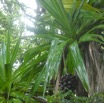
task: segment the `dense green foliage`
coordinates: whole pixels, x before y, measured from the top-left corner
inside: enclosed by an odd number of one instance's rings
[[[104,99],[104,95],[99,94],[92,97],[79,97],[69,91],[68,93],[63,93],[59,90],[59,86],[58,84],[60,80],[61,75],[68,73],[71,73],[77,75],[81,82],[86,92],[90,93],[90,87],[89,80],[83,57],[83,52],[80,46],[90,42],[96,42],[100,45],[104,45],[104,38],[103,33],[98,33],[96,32],[99,31],[103,32],[104,28],[104,12],[102,4],[104,2],[100,0],[97,3],[96,0],[92,0],[88,3],[87,0],[36,0],[38,4],[37,10],[38,12],[34,18],[32,15],[27,15],[23,8],[25,6],[15,0],[6,0],[3,2],[1,2],[3,6],[3,10],[0,11],[0,103],[39,103],[37,102],[46,103],[83,103],[81,102],[88,103],[92,103],[92,101],[97,101],[94,103],[98,103],[97,100],[102,102]],[[29,37],[24,35],[24,23],[21,22],[21,17],[20,10],[22,10],[29,18],[33,19],[34,23],[34,27],[27,27],[27,29],[35,35]],[[51,85],[51,80],[56,81]],[[49,94],[51,90],[53,93]]]

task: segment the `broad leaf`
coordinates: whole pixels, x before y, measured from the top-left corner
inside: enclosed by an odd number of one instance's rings
[[[45,88],[46,88],[46,84],[53,78],[51,77],[55,77],[53,76],[57,77],[59,67],[61,58],[62,56],[63,51],[64,47],[67,43],[67,41],[66,41],[62,43],[61,44],[59,40],[53,40],[51,44],[51,46],[49,54],[46,62],[46,66],[45,66],[40,74],[37,79],[35,84],[34,85],[32,90],[33,90],[34,93],[37,89],[42,79],[45,78],[45,82],[44,80],[45,84]]]
[[[70,50],[73,58],[74,68],[77,73],[77,74],[81,81],[86,91],[90,90],[89,89],[89,84],[87,72],[82,58],[80,52],[77,42],[74,42],[74,43],[70,45]]]

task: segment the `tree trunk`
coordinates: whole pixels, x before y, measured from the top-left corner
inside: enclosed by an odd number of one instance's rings
[[[83,47],[85,48],[84,51],[84,58],[86,67],[88,74],[89,81],[90,85],[90,88],[89,95],[93,95],[95,93],[101,93],[103,92],[104,94],[104,49],[102,49],[100,45],[94,42],[91,42],[87,47]]]
[[[75,92],[77,96],[81,96],[88,97],[88,93],[86,92],[79,78],[78,77],[78,82],[77,87]]]

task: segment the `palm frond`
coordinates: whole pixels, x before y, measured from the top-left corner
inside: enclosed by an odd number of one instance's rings
[[[75,41],[74,43],[70,45],[70,48],[71,54],[73,58],[74,68],[83,85],[83,86],[87,92],[88,90],[89,92],[89,84],[87,72],[85,68],[85,66],[82,58],[80,52],[78,45],[77,41],[76,43]]]

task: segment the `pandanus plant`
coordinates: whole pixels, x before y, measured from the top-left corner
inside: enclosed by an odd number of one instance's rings
[[[21,38],[23,37],[19,36],[19,37],[15,39],[15,44],[12,46],[11,46],[13,39],[10,33],[8,32],[6,36],[7,40],[3,40],[1,41],[0,64],[0,102],[3,103],[12,103],[10,102],[16,103],[20,103],[29,102],[34,103],[36,98],[31,95],[31,89],[33,85],[35,80],[37,77],[37,75],[41,70],[44,65],[45,62],[43,61],[46,61],[47,55],[48,54],[46,50],[49,48],[49,45],[46,46],[41,44],[41,45],[37,47],[37,46],[32,48],[28,48],[27,52],[21,53],[21,49],[23,49],[20,47],[21,43]],[[17,63],[18,61],[19,63],[19,64]],[[16,65],[17,64],[19,65]]]
[[[39,0],[37,1],[40,5],[41,9],[44,9],[44,12],[40,12],[42,13],[36,17],[35,28],[33,28],[37,38],[44,40],[46,40],[50,46],[50,48],[48,56],[45,64],[37,79],[32,88],[33,93],[34,92],[38,89],[37,88],[40,83],[42,78],[44,78],[45,86],[44,84],[45,89],[48,82],[54,78],[56,79],[56,84],[54,92],[57,93],[59,88],[59,84],[60,78],[61,75],[67,73],[77,74],[77,75],[81,82],[85,90],[90,94],[92,93],[92,89],[90,89],[92,86],[89,76],[90,67],[89,65],[89,69],[85,64],[87,65],[88,60],[86,60],[85,55],[85,51],[89,50],[89,44],[97,42],[100,46],[100,44],[104,44],[104,39],[103,35],[97,32],[99,29],[103,30],[104,26],[104,22],[103,20],[104,18],[103,11],[93,7],[83,0],[82,1],[78,0],[72,1],[74,0]]]
[[[35,43],[33,47],[29,46],[31,45],[31,41],[28,47],[28,49],[24,48],[27,46],[22,47],[24,39],[22,35],[22,29],[19,29],[18,31],[19,26],[16,30],[13,28],[16,28],[14,24],[13,18],[12,16],[14,15],[9,15],[7,18],[1,11],[0,13],[0,24],[1,22],[0,31],[0,69],[0,103],[20,103],[29,102],[33,103],[36,102],[34,98],[35,98],[30,95],[31,93],[31,88],[34,82],[34,81],[37,77],[38,72],[40,72],[43,66],[48,54],[47,50],[49,47],[49,45],[40,44],[37,48],[36,44]]]
[[[57,93],[59,88],[59,83],[61,74],[69,73],[76,74],[80,80],[84,88],[87,92],[91,94],[92,91],[90,90],[91,84],[89,76],[90,65],[91,64],[87,65],[88,61],[88,56],[90,56],[93,61],[93,57],[91,45],[89,49],[89,44],[97,42],[99,46],[100,44],[104,44],[104,38],[101,33],[97,32],[104,29],[104,24],[104,20],[103,22],[104,16],[103,11],[92,7],[91,5],[87,4],[84,0],[80,1],[75,0],[75,2],[67,0],[38,0],[39,3],[44,10],[42,11],[45,11],[35,17],[35,26],[33,29],[36,35],[37,36],[34,36],[35,47],[29,48],[25,53],[24,52],[22,57],[18,56],[20,55],[19,51],[20,49],[19,47],[21,39],[21,35],[18,39],[14,47],[11,47],[11,36],[12,32],[8,32],[7,35],[7,40],[5,41],[2,40],[1,44],[0,61],[0,101],[5,103],[10,101],[15,102],[34,102],[33,98],[35,98],[36,100],[35,94],[40,83],[43,85],[44,82],[44,91],[46,90],[47,86],[47,85],[53,78],[56,80],[55,93]],[[22,59],[19,66],[14,70],[14,66],[13,66],[16,60],[20,61],[19,60],[19,58]],[[90,50],[90,55],[88,55],[87,57],[87,50]],[[100,75],[99,73],[100,81],[101,79]],[[99,70],[99,68],[96,69]]]

